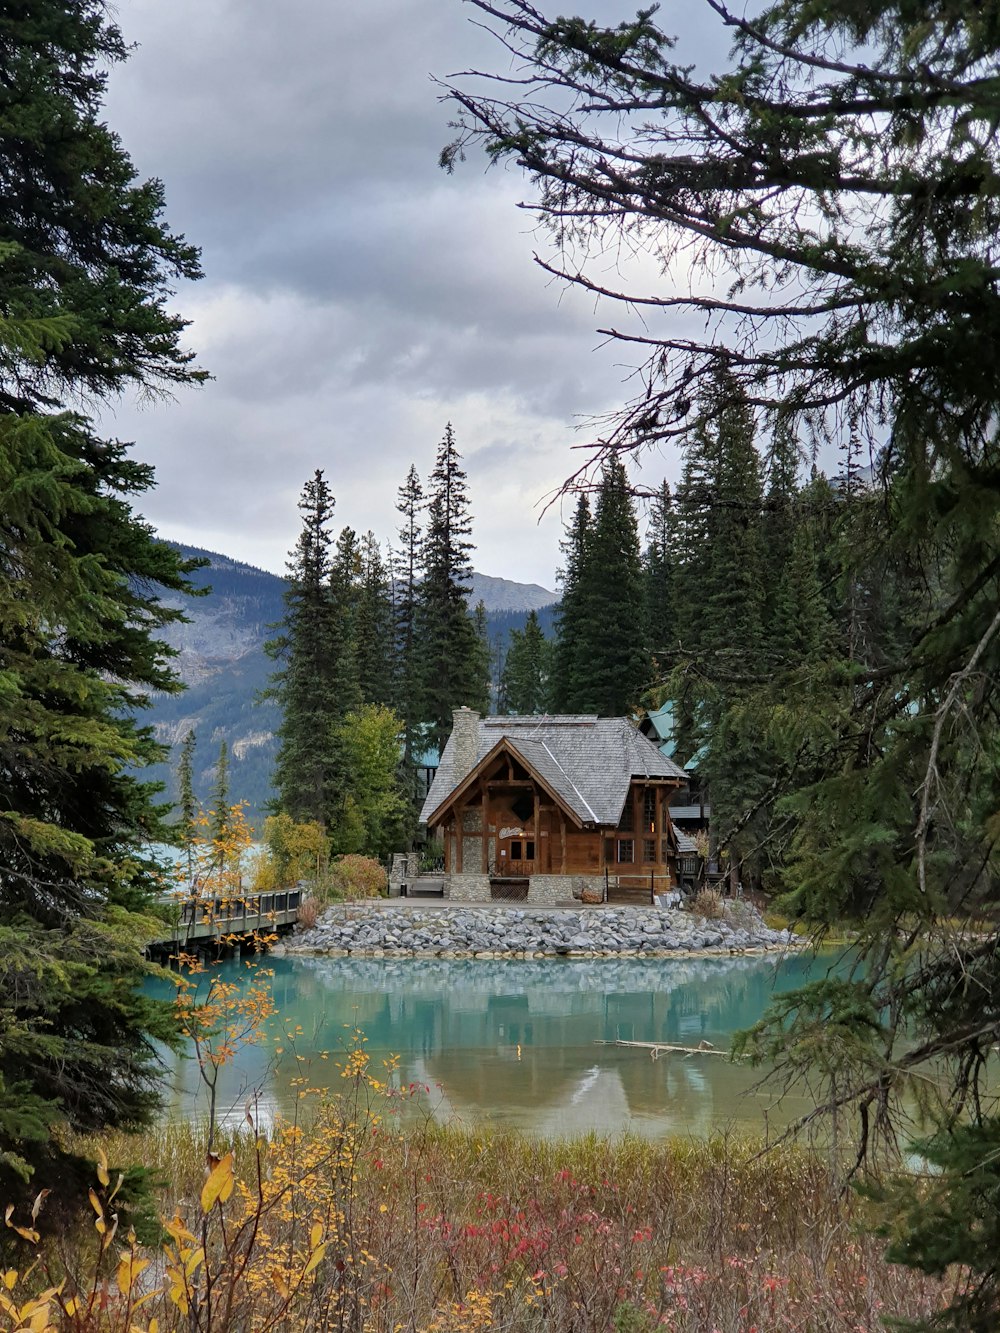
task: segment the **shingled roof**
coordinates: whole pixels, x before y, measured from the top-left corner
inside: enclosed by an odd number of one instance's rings
[[[478,724],[476,766],[506,738],[511,747],[576,816],[581,824],[616,826],[620,819],[632,777],[687,779],[687,774],[636,729],[627,718],[600,718],[595,715],[545,715],[479,718]],[[445,746],[438,769],[421,812],[421,821],[428,821],[468,774],[455,772],[454,735]]]

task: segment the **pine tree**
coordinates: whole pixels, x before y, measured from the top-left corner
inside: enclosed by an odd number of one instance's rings
[[[698,771],[706,781],[711,804],[713,836],[729,855],[734,889],[741,875],[740,864],[761,839],[766,815],[748,819],[768,784],[771,762],[758,719],[746,710],[746,694],[739,682],[745,663],[759,661],[763,643],[763,566],[760,531],[763,502],[760,458],[756,449],[754,416],[741,390],[723,375],[716,380],[705,397],[705,412],[711,415],[707,429],[716,436],[712,452],[715,462],[703,579],[703,606],[699,631],[704,672],[711,685],[698,707],[699,734],[704,750]],[[760,877],[757,860],[741,873]]]
[[[1000,39],[993,15],[964,4],[817,6],[797,0],[756,9],[749,19],[715,6],[736,37],[726,67],[691,76],[650,6],[617,27],[547,15],[520,0],[476,0],[520,59],[484,93],[458,88],[459,136],[442,157],[451,167],[472,140],[483,140],[492,159],[513,157],[538,186],[538,210],[568,246],[566,279],[634,311],[635,288],[588,271],[587,254],[606,253],[609,236],[655,249],[666,284],[682,256],[685,285],[642,295],[643,328],[621,334],[648,347],[644,391],[604,438],[652,445],[683,431],[693,399],[725,369],[773,422],[791,413],[833,445],[882,442],[871,502],[839,489],[833,564],[847,611],[838,663],[773,662],[756,691],[751,653],[721,661],[744,694],[746,730],[781,712],[785,825],[792,824],[786,907],[821,929],[849,917],[865,966],[781,1000],[747,1046],[824,1093],[825,1109],[856,1109],[861,1163],[904,1088],[934,1083],[941,1103],[918,1099],[935,1134],[927,1150],[938,1171],[890,1216],[895,1253],[933,1273],[968,1265],[934,1329],[993,1330],[1000,1307],[995,1102],[982,1096],[987,1051],[1000,1040],[1000,940],[991,918],[998,891],[1000,576],[997,561],[1000,365],[996,353],[1000,146],[994,127]],[[679,327],[678,311],[711,317]]]
[[[725,375],[712,385],[705,399],[705,411],[710,414],[708,429],[715,434],[707,549],[702,579],[702,643],[706,652],[727,663],[751,660],[761,647],[763,606],[763,564],[761,534],[762,484],[760,458],[755,445],[755,418],[741,389]]]
[[[177,828],[181,846],[184,850],[188,884],[193,874],[193,848],[198,812],[198,802],[194,788],[194,768],[196,752],[196,732],[192,729],[187,732],[182,744],[178,765],[178,806],[179,816]]]
[[[215,768],[215,773],[211,797],[211,812],[210,835],[214,842],[221,843],[226,840],[231,823],[230,804],[230,785],[229,752],[226,740],[221,740]]]
[[[665,479],[651,502],[647,546],[643,559],[643,587],[648,651],[656,673],[661,674],[668,670],[676,649],[678,630],[674,605],[674,576],[672,554],[675,539],[673,503],[669,485]]]
[[[471,663],[471,684],[469,706],[484,715],[490,712],[493,689],[491,670],[493,655],[489,635],[489,626],[485,603],[480,599],[477,603],[472,616],[476,642],[475,653]]]
[[[580,674],[582,668],[583,642],[587,630],[584,591],[592,538],[592,517],[587,493],[580,493],[571,525],[561,546],[563,565],[559,573],[561,596],[557,620],[550,688],[550,709],[556,713],[571,713],[582,710]]]
[[[501,713],[514,715],[530,715],[543,713],[547,702],[550,646],[544,635],[536,612],[532,610],[528,614],[523,631],[515,629],[511,631],[500,684]]]
[[[701,421],[684,441],[685,452],[681,478],[673,498],[673,525],[668,537],[668,558],[671,565],[675,645],[667,663],[671,670],[665,686],[673,701],[673,723],[676,760],[685,764],[698,754],[702,741],[700,709],[704,686],[701,664],[704,656],[703,629],[704,580],[710,537],[710,527],[716,468],[715,438]]]
[[[648,653],[640,544],[635,508],[624,467],[618,458],[610,457],[603,468],[591,538],[579,582],[580,616],[577,653],[577,709],[605,716],[619,716],[632,713],[651,678],[652,664]]]
[[[152,470],[131,460],[125,445],[101,439],[76,409],[81,401],[106,402],[127,386],[150,391],[202,378],[178,343],[185,323],[165,308],[173,281],[198,276],[197,252],[163,225],[161,185],[137,181],[132,164],[100,116],[106,68],[125,57],[125,42],[98,3],[56,4],[41,0],[27,10],[8,13],[0,31],[0,58],[4,71],[0,272],[5,316],[0,329],[0,979],[0,1193],[9,1200],[57,1183],[65,1199],[89,1169],[78,1157],[70,1133],[141,1126],[157,1105],[157,1058],[151,1038],[170,1039],[169,1010],[141,992],[151,904],[160,887],[148,841],[169,836],[138,770],[164,752],[133,718],[151,691],[177,689],[167,650],[154,636],[179,615],[157,601],[157,591],[183,592],[186,568],[131,507],[152,484]]]
[[[422,675],[417,636],[419,578],[423,559],[423,536],[420,518],[424,505],[423,491],[417,471],[411,463],[406,479],[398,492],[396,509],[403,520],[397,534],[399,543],[393,569],[395,617],[396,708],[402,721],[404,779],[408,791],[415,793],[415,769],[413,761],[419,745],[418,727],[423,717]]]
[[[370,532],[362,539],[360,551],[360,577],[357,590],[356,609],[356,658],[362,703],[388,705],[392,702],[394,669],[393,614],[389,575],[374,533]]]
[[[480,649],[473,621],[468,613],[471,573],[471,527],[465,478],[450,422],[438,449],[435,466],[430,478],[424,550],[424,576],[419,588],[417,625],[422,669],[422,697],[432,745],[442,750],[451,730],[453,709],[481,697]]]
[[[296,822],[315,822],[327,827],[335,788],[336,748],[333,736],[337,707],[330,670],[338,645],[331,581],[330,527],[335,501],[321,469],[305,484],[299,503],[303,526],[288,563],[289,577],[284,599],[286,611],[277,636],[266,645],[268,653],[280,664],[269,689],[282,708],[275,773],[278,806]]]

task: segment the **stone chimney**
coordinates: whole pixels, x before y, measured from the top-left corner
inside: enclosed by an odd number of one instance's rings
[[[457,786],[477,763],[480,714],[476,711],[464,706],[453,710],[453,747],[454,781]]]

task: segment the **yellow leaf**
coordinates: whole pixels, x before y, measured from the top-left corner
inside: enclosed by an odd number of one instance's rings
[[[8,1291],[12,1290],[16,1284],[19,1275],[17,1270],[10,1269],[4,1272],[2,1279],[4,1285]]]
[[[310,1236],[310,1246],[314,1249],[322,1242],[323,1228],[321,1223],[317,1222],[311,1229]]]
[[[281,1297],[287,1299],[289,1295],[289,1290],[288,1285],[283,1275],[280,1270],[276,1268],[272,1268],[271,1275],[273,1284]]]
[[[99,1146],[97,1152],[98,1165],[97,1166],[97,1176],[100,1184],[105,1187],[109,1186],[110,1180],[107,1158],[105,1151]]]
[[[90,1188],[88,1197],[99,1220],[104,1218],[103,1208],[93,1188]]]
[[[117,1284],[120,1292],[127,1294],[131,1289],[136,1279],[149,1265],[149,1261],[125,1254],[118,1266],[117,1273]]]
[[[323,1243],[315,1248],[308,1261],[303,1271],[302,1276],[304,1278],[314,1271],[324,1257],[327,1247],[327,1243]]]
[[[212,1169],[206,1181],[201,1194],[201,1205],[203,1212],[208,1214],[228,1185],[230,1193],[232,1189],[233,1173],[233,1155],[230,1151]]]

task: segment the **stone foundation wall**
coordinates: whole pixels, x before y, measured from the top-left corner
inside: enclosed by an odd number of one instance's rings
[[[447,896],[451,901],[484,903],[490,901],[490,888],[488,875],[478,874],[452,874],[447,882]]]
[[[605,884],[603,875],[598,876],[576,875],[538,875],[530,877],[529,886],[528,901],[532,903],[573,903],[573,892],[584,887],[593,887],[603,895]]]

